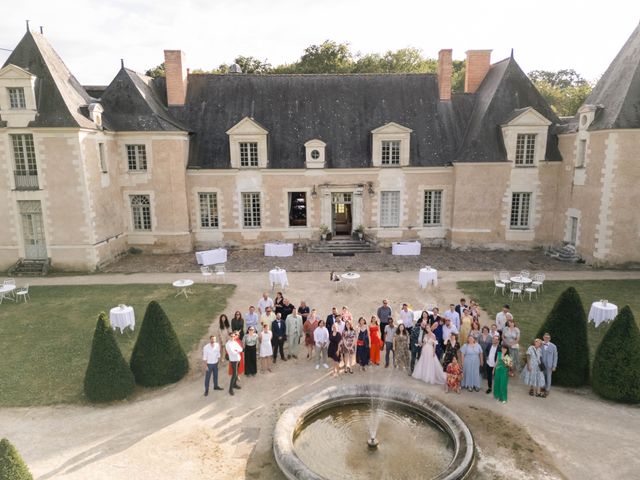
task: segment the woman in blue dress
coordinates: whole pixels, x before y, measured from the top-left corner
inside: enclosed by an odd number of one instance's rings
[[[473,336],[469,336],[465,345],[460,349],[463,371],[462,388],[467,388],[468,391],[479,391],[481,385],[480,368],[483,364],[483,356],[482,349]]]
[[[356,359],[358,364],[360,364],[362,370],[364,371],[366,366],[369,362],[370,352],[370,348],[369,332],[367,326],[366,320],[361,316],[358,321],[358,332],[356,354]]]
[[[541,350],[542,340],[537,338],[536,338],[531,346],[528,347],[526,354],[527,361],[525,366],[522,371],[521,376],[523,382],[530,387],[529,394],[532,396],[543,397],[539,390],[545,387],[545,377],[543,372],[541,369]]]

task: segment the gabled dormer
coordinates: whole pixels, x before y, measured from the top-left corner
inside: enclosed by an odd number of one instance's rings
[[[543,115],[531,107],[514,110],[505,123],[501,125],[506,152],[508,161],[512,162],[515,167],[536,167],[540,162],[545,160],[548,130],[552,122]]]
[[[249,117],[245,117],[226,132],[229,138],[230,156],[231,167],[240,169],[251,168],[266,168],[268,163],[267,146],[267,139],[268,131],[261,125],[253,119]]]
[[[371,131],[372,135],[372,165],[375,167],[393,167],[408,166],[410,157],[410,134],[414,131],[409,128],[394,122],[390,122]]]
[[[37,110],[35,96],[35,88],[36,77],[26,70],[15,65],[9,64],[0,70],[0,116],[2,120],[7,122],[7,126],[20,128],[25,127],[36,118]]]

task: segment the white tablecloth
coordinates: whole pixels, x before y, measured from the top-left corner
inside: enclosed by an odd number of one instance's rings
[[[135,327],[135,316],[133,307],[129,306],[121,307],[118,306],[111,309],[109,315],[111,326],[114,330],[118,327],[120,329],[122,334],[125,328],[130,327],[133,331]]]
[[[419,284],[421,288],[426,288],[430,284],[437,285],[438,281],[438,273],[436,269],[430,268],[421,268],[419,274]]]
[[[532,279],[527,277],[517,276],[509,278],[513,284],[514,283],[528,284],[532,282]]]
[[[14,298],[12,298],[11,293],[12,292],[16,289],[16,285],[12,284],[0,284],[0,303],[1,303],[3,299],[7,299],[14,300]]]
[[[293,256],[293,243],[265,243],[264,248],[264,256],[282,257],[286,257]]]
[[[420,255],[421,251],[421,244],[417,241],[412,242],[393,242],[392,247],[392,255]]]
[[[288,286],[288,280],[286,270],[282,269],[274,269],[269,271],[269,281],[271,286],[277,283],[283,286]]]
[[[196,252],[197,263],[203,265],[212,265],[217,264],[226,263],[227,259],[227,250],[222,248],[212,250]]]
[[[608,322],[612,320],[617,316],[618,312],[618,307],[614,304],[608,302],[605,306],[602,302],[598,301],[599,302],[593,302],[590,309],[588,319],[589,321],[593,321],[596,327],[598,327],[602,323]]]

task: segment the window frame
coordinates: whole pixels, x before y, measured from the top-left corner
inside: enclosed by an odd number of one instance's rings
[[[400,139],[391,139],[387,140],[381,140],[381,166],[399,166],[401,157],[401,149],[402,143]]]
[[[399,228],[401,221],[401,192],[397,190],[380,191],[380,206],[379,211],[380,223],[380,227],[385,228]]]
[[[38,165],[33,134],[23,133],[18,133],[14,134],[10,134],[14,164],[14,170],[18,175],[31,176],[38,176]]]
[[[423,197],[423,226],[427,227],[442,226],[442,213],[443,193],[443,189],[425,189]],[[433,220],[437,217],[437,221]]]
[[[151,209],[151,196],[148,194],[129,194],[129,200],[131,212],[132,230],[138,232],[146,232],[153,231],[153,227]]]
[[[242,229],[258,229],[262,227],[262,209],[261,192],[241,192],[242,222]],[[247,205],[247,200],[250,200],[251,204]]]
[[[531,209],[533,193],[531,192],[512,192],[509,226],[511,230],[531,230]],[[526,223],[522,221],[525,219],[525,211],[526,213]]]
[[[148,172],[148,158],[146,144],[143,143],[139,144],[132,144],[134,143],[125,145],[127,163],[127,172]]]
[[[214,230],[220,228],[219,209],[218,196],[217,192],[197,192],[198,200],[198,222],[200,229],[207,230]],[[209,197],[208,205],[203,205],[203,201],[204,197]],[[204,225],[206,218],[208,221],[208,225]],[[206,208],[209,211],[205,211]],[[204,211],[205,215],[202,215]]]
[[[514,164],[519,167],[530,167],[535,165],[535,159],[537,139],[537,133],[517,133],[516,138],[516,143],[514,160]]]
[[[105,149],[105,145],[104,142],[98,142],[98,149],[99,165],[101,172],[101,173],[105,174],[108,173],[108,165],[106,157]]]
[[[578,139],[578,143],[576,155],[576,168],[585,168],[586,164],[587,142],[587,138]]]
[[[7,95],[9,102],[9,110],[27,110],[27,105],[25,91],[24,87],[7,87]]]
[[[288,221],[288,226],[291,228],[307,228],[309,220],[309,209],[308,192],[303,190],[293,190],[287,191]],[[296,224],[292,224],[293,195],[302,195],[304,198],[304,224],[300,225]]]
[[[257,141],[238,141],[239,155],[239,160],[240,168],[258,168],[260,164],[259,157],[259,146]]]

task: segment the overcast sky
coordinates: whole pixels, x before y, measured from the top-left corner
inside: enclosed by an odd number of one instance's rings
[[[588,79],[596,79],[602,74],[640,20],[640,2],[628,0],[593,1],[555,0],[520,1],[516,0],[393,0],[109,0],[23,0],[3,10],[0,20],[0,48],[13,49],[25,32],[25,19],[31,20],[32,30],[44,25],[44,33],[75,76],[84,84],[108,84],[118,71],[120,58],[124,58],[125,66],[141,72],[163,61],[163,49],[182,49],[187,53],[187,67],[209,69],[232,61],[236,55],[252,55],[273,64],[295,61],[306,47],[328,39],[350,43],[353,52],[378,52],[410,46],[420,48],[426,56],[435,57],[440,48],[453,48],[454,59],[463,59],[467,49],[493,49],[492,62],[507,57],[513,47],[516,60],[526,72],[536,69],[555,70],[571,67]],[[8,53],[0,50],[0,65],[6,60]]]

